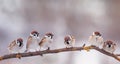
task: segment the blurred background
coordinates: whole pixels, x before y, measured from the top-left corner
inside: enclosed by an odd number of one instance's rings
[[[24,39],[24,45],[25,45],[30,32],[33,30],[36,30],[40,32],[40,37],[42,38],[46,32],[52,32],[55,34],[53,43],[51,49],[64,48],[65,46],[63,40],[64,36],[68,34],[70,34],[74,35],[76,39],[76,43],[75,46],[77,47],[81,46],[85,43],[87,43],[88,37],[95,31],[99,31],[101,32],[104,39],[105,40],[112,40],[117,43],[117,49],[114,53],[120,53],[120,43],[119,45],[120,39],[120,35],[119,37],[120,31],[120,0],[0,0],[0,55],[10,54],[8,53],[7,47],[10,42],[20,37]],[[101,53],[95,50],[91,50],[90,52],[83,51],[67,52],[60,53],[56,54],[47,54],[42,57],[41,56],[37,56],[22,58],[21,60],[14,58],[16,59],[11,59],[0,61],[0,64],[119,64],[119,62],[113,58],[112,58]],[[25,50],[25,46],[24,46],[23,50]]]

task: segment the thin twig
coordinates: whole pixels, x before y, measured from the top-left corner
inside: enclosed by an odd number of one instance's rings
[[[70,48],[64,48],[52,50],[47,50],[34,52],[20,53],[19,53],[19,56],[21,56],[21,58],[24,57],[37,56],[38,55],[49,54],[62,52],[73,51],[78,51],[85,50],[84,47],[72,47]],[[114,58],[120,62],[120,58],[117,56],[120,56],[120,54],[113,54],[106,51],[95,46],[87,46],[87,48],[92,49],[94,49],[106,55]],[[6,55],[2,56],[1,55],[0,60],[4,60],[14,58],[19,58],[17,57],[18,55],[18,54],[10,54]]]
[[[120,56],[120,54],[115,54],[116,56]]]

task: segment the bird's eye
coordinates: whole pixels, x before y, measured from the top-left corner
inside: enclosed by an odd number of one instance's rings
[[[20,42],[18,40],[17,42],[18,46]]]
[[[36,34],[33,34],[33,36],[36,36]]]
[[[22,41],[18,41],[17,43],[22,43]]]

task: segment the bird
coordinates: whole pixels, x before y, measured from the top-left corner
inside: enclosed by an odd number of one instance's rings
[[[19,39],[14,40],[9,44],[8,49],[10,53],[20,53],[20,51],[23,47],[24,46],[23,41],[23,39],[21,38],[17,38]]]
[[[39,43],[40,49],[44,48],[45,49],[50,50],[51,43],[53,42],[53,35],[54,37],[53,33],[49,32],[47,32],[44,37],[43,37]]]
[[[66,45],[66,49],[67,48],[73,47],[75,43],[75,39],[74,36],[68,35],[64,37],[64,44]]]
[[[116,45],[113,41],[109,40],[105,41],[103,45],[103,49],[108,52],[113,53],[116,49]]]
[[[103,45],[101,44],[105,43],[103,42],[103,38],[100,32],[96,31],[97,32],[93,32],[93,34],[89,37],[88,42],[92,45],[99,47]]]
[[[39,51],[39,43],[40,37],[39,36],[39,32],[35,30],[31,31],[31,32],[27,40],[26,48],[25,52],[32,52]]]

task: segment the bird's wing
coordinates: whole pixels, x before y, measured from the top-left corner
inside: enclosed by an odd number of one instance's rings
[[[116,50],[116,45],[113,45],[113,49]]]
[[[32,37],[30,36],[29,36],[27,41],[26,48],[27,50],[29,47],[29,43],[30,45],[32,41]]]
[[[11,43],[10,44],[8,47],[10,50],[16,45],[16,41],[15,40]]]
[[[103,44],[103,38],[101,37],[100,36],[98,41],[102,44]]]
[[[42,46],[45,41],[46,43],[46,39],[47,38],[43,37],[40,42],[39,45]]]
[[[75,43],[75,38],[76,37],[72,36],[72,43]]]
[[[93,40],[93,36],[89,36],[88,42],[92,43],[90,42]]]
[[[106,46],[105,42],[103,42],[103,48],[107,47]]]

